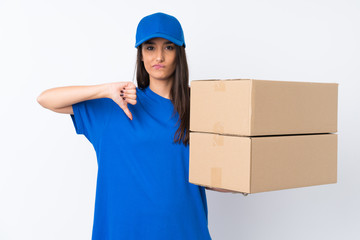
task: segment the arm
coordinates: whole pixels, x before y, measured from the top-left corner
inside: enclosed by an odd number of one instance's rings
[[[70,86],[53,88],[46,90],[39,95],[37,99],[38,103],[45,108],[46,108],[55,112],[73,114],[72,105],[79,102],[87,100],[106,97],[107,95],[106,91],[106,87],[105,83],[100,85],[88,86]]]
[[[124,111],[129,118],[132,119],[132,115],[127,107],[127,103],[135,105],[136,103],[136,89],[135,85],[131,82],[118,82],[114,83],[109,83],[96,85],[86,86],[72,86],[60,87],[49,89],[44,91],[38,96],[37,100],[40,105],[55,112],[69,114],[73,114],[72,105],[83,101],[100,98],[110,98],[120,106]]]

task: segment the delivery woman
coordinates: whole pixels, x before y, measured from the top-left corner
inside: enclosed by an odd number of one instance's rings
[[[143,18],[138,25],[136,34],[137,62],[137,87],[131,82],[118,82],[87,86],[72,86],[49,89],[40,94],[37,100],[42,106],[55,112],[70,114],[77,134],[83,134],[91,143],[96,151],[98,166],[95,207],[92,240],[156,240],[206,240],[211,239],[208,228],[207,200],[204,187],[198,186],[188,182],[189,162],[189,88],[188,69],[185,51],[185,43],[182,27],[175,17],[162,13],[156,13]]]

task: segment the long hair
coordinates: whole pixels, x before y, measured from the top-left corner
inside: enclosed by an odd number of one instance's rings
[[[190,101],[189,74],[187,60],[184,46],[179,46],[175,45],[176,53],[176,67],[174,73],[174,80],[170,92],[170,98],[172,103],[174,107],[173,116],[178,112],[179,118],[176,125],[180,125],[179,126],[174,136],[174,142],[179,143],[183,142],[185,146],[189,144]],[[150,80],[149,75],[144,66],[142,59],[142,44],[137,49],[136,72],[136,77],[138,88],[143,89],[149,86]]]

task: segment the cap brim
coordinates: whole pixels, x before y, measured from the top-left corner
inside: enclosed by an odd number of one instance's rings
[[[160,37],[168,40],[179,46],[184,46],[185,48],[185,43],[174,38],[166,34],[160,33],[155,33],[150,35],[145,38],[142,39],[135,44],[135,48],[136,48],[143,43],[153,38],[157,38]]]

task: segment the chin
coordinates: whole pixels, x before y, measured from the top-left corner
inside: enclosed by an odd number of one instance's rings
[[[171,79],[171,76],[153,76],[155,75],[152,76],[150,75],[152,79],[160,80],[163,81],[167,81]]]

